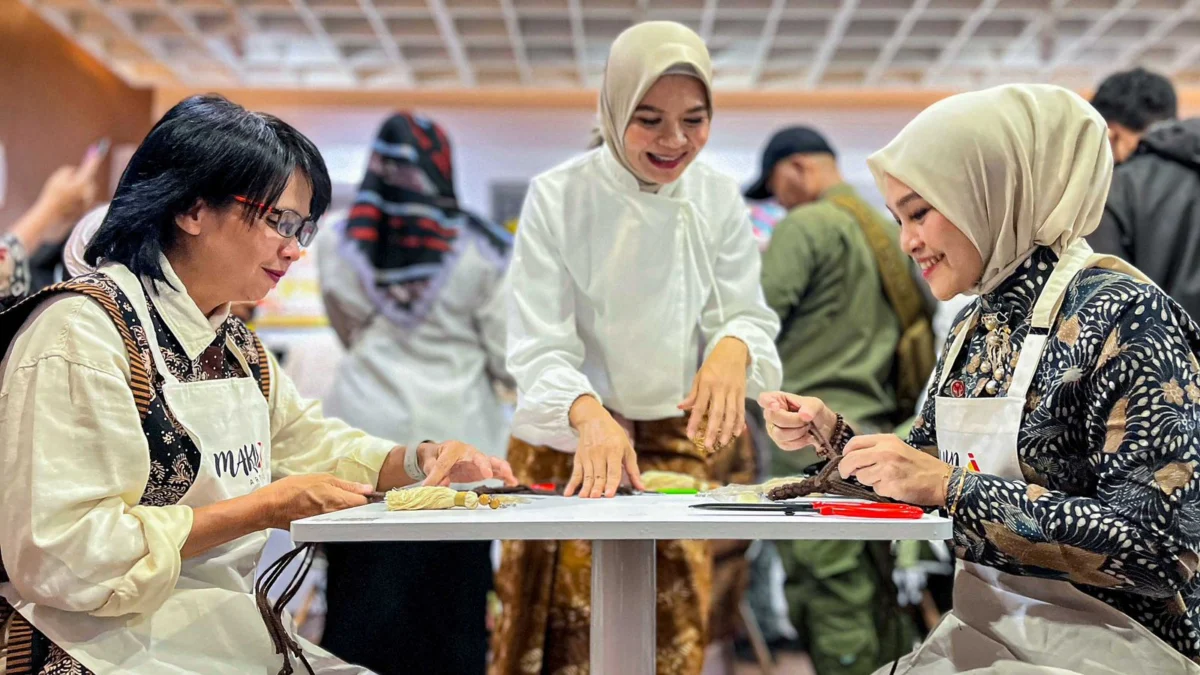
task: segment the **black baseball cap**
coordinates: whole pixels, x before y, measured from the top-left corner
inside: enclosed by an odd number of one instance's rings
[[[768,185],[772,170],[779,161],[796,154],[826,154],[837,156],[835,152],[823,135],[808,127],[789,127],[778,132],[771,137],[762,155],[760,176],[744,193],[748,199],[763,200],[773,197]]]

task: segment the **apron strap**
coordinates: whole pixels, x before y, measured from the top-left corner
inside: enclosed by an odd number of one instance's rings
[[[167,366],[163,357],[152,318],[149,312],[149,292],[145,287],[145,282],[141,283],[143,292],[139,297],[129,298],[134,310],[143,326],[146,338],[156,369],[165,382],[171,384],[178,384],[179,380],[174,375]]]
[[[1095,256],[1086,240],[1080,239],[1073,243],[1064,251],[1034,305],[1031,320],[1031,330],[1020,353],[1008,391],[1010,396],[1016,391],[1021,397],[1030,383],[1047,341],[1045,335],[1055,320],[1070,283],[1081,270],[1101,262],[1106,256]],[[959,352],[971,332],[980,309],[976,306],[963,324],[964,328],[957,335],[945,359],[936,392],[942,391]]]
[[[942,391],[959,353],[968,336],[973,332],[979,313],[978,300],[975,305],[959,325],[961,326],[953,341],[949,350],[946,354],[938,380],[937,386],[934,391],[935,395]]]
[[[1041,292],[1033,308],[1032,328],[1048,330],[1051,326],[1057,315],[1069,284],[1082,269],[1089,266],[1093,253],[1087,242],[1082,238],[1073,243],[1063,252],[1046,285]]]
[[[149,413],[152,391],[151,377],[137,342],[134,338],[132,329],[138,325],[137,317],[128,315],[120,306],[121,300],[128,300],[124,293],[113,284],[100,285],[98,275],[92,274],[74,278],[68,281],[52,285],[27,298],[0,314],[0,353],[4,352],[24,323],[43,302],[52,296],[62,293],[78,293],[86,296],[99,304],[109,316],[121,337],[129,363],[130,371],[130,387],[140,418],[144,421]]]
[[[1081,270],[1087,267],[1093,252],[1084,239],[1079,239],[1064,251],[1034,305],[1030,329],[1020,353],[1005,398],[1018,398],[1024,401],[1048,341],[1048,332],[1058,315],[1068,286]]]

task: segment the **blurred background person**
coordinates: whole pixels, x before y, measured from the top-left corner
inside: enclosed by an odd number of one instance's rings
[[[401,438],[461,438],[488,454],[504,456],[508,421],[492,383],[512,384],[504,368],[505,323],[504,278],[512,237],[507,231],[461,208],[455,192],[451,142],[441,127],[429,119],[403,112],[388,118],[378,133],[356,201],[345,221],[335,224],[318,238],[318,260],[322,292],[330,321],[346,349],[326,402],[328,413],[371,432]],[[488,542],[406,542],[328,545],[327,624],[321,644],[331,652],[381,673],[440,673],[466,675],[483,673],[487,662],[486,600],[493,578]],[[369,606],[373,620],[358,620]]]
[[[774,199],[789,212],[776,226],[763,257],[762,282],[766,300],[779,316],[782,326],[777,342],[783,366],[783,389],[789,393],[835,401],[853,428],[885,433],[914,414],[915,400],[933,366],[933,338],[922,292],[918,288],[899,244],[897,228],[871,206],[843,179],[834,150],[823,135],[808,127],[790,127],[772,136],[762,155],[760,176],[746,192],[747,199]],[[787,578],[785,588],[792,621],[819,674],[868,673],[906,652],[911,635],[896,623],[905,619],[893,611],[896,591],[891,580],[892,559],[888,542],[839,540],[776,542]],[[819,460],[815,450],[783,452],[773,448],[773,475],[797,475]],[[921,371],[903,384],[897,379],[904,366]],[[919,334],[919,340],[900,341],[906,330]]]
[[[1171,82],[1164,76],[1140,67],[1110,75],[1100,85],[1090,101],[1107,123],[1109,141],[1111,145],[1115,163],[1120,164],[1128,160],[1137,150],[1142,138],[1151,127],[1160,122],[1175,119],[1178,114],[1177,94]]]
[[[55,171],[46,182],[34,206],[24,213],[8,231],[0,235],[0,310],[36,290],[30,257],[44,244],[58,244],[65,238],[83,214],[96,201],[98,190],[96,183],[97,173],[106,154],[104,146],[98,145],[90,148],[83,162],[77,167],[62,167]]]
[[[1096,251],[1117,256],[1135,265],[1181,305],[1193,317],[1200,316],[1200,118],[1176,120],[1176,99],[1173,87],[1165,77],[1140,69],[1109,76],[1100,87],[1092,105],[1108,120],[1110,137],[1114,137],[1114,128],[1118,129],[1113,151],[1125,153],[1115,171],[1101,226],[1087,239]],[[1139,134],[1129,134],[1127,125],[1141,126]]]

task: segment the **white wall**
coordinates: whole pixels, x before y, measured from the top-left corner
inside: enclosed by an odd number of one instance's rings
[[[415,111],[441,123],[452,140],[459,197],[466,206],[482,213],[490,213],[489,185],[496,180],[525,180],[585,149],[595,114],[580,110],[426,108]],[[746,184],[755,176],[762,147],[773,130],[793,124],[808,124],[824,132],[838,151],[846,179],[860,188],[866,196],[880,204],[865,166],[865,157],[889,141],[917,111],[901,109],[871,110],[824,110],[787,112],[717,111],[704,159]],[[307,108],[279,108],[267,111],[278,115],[311,137],[325,156],[335,181],[344,193],[361,180],[369,145],[382,121],[393,111],[389,109]]]

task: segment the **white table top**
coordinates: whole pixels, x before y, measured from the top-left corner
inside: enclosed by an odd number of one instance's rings
[[[291,537],[298,542],[477,540],[509,539],[522,540],[584,539],[588,540],[745,539],[792,540],[815,539],[896,540],[910,539],[925,540],[950,539],[953,527],[949,519],[928,514],[919,520],[896,520],[821,516],[797,514],[706,511],[688,508],[690,504],[712,501],[691,496],[639,495],[593,500],[557,497],[530,497],[528,503],[497,510],[487,508],[432,511],[388,512],[382,502],[297,521],[291,525]]]

